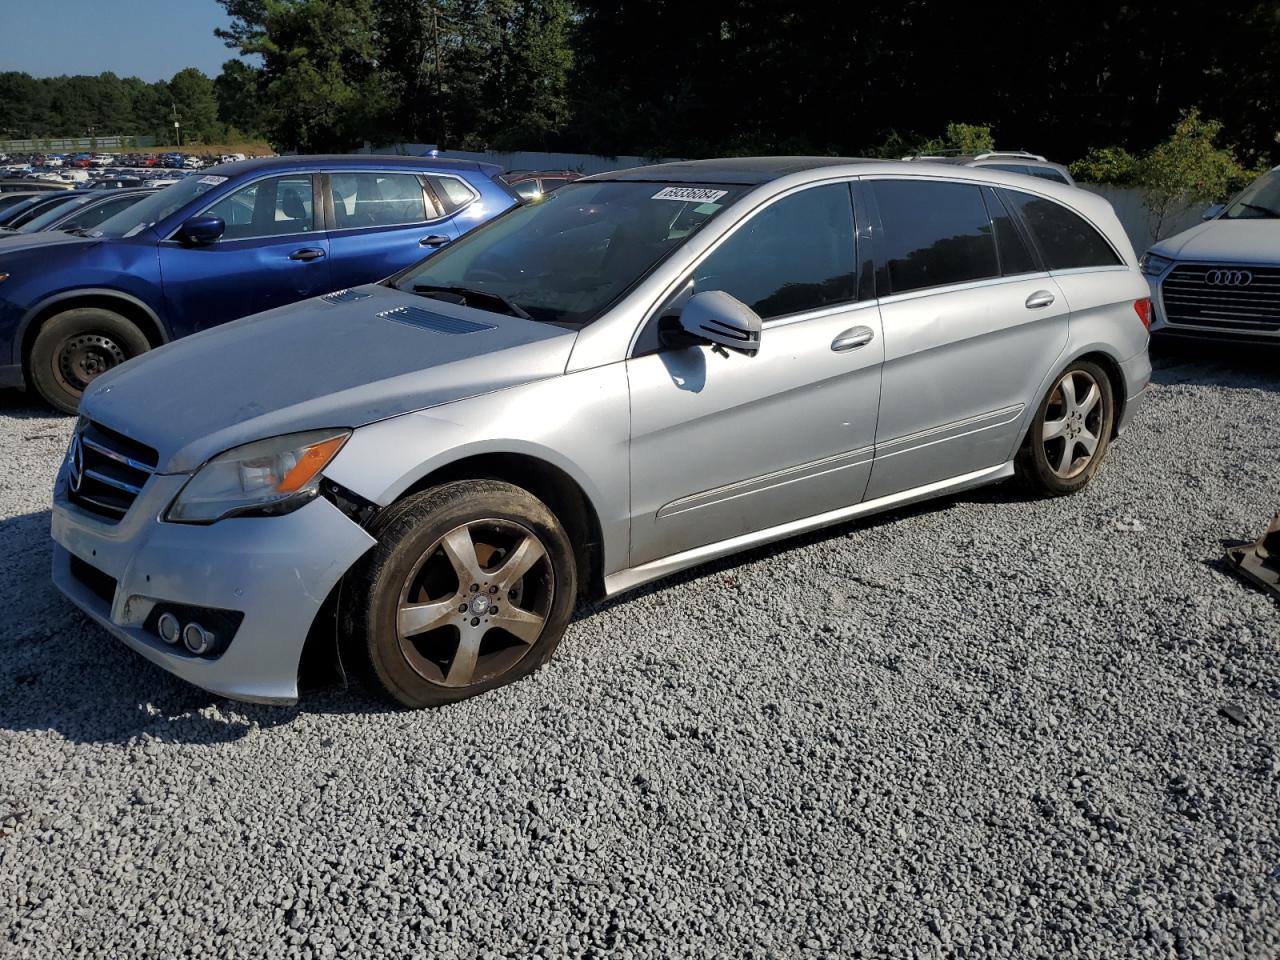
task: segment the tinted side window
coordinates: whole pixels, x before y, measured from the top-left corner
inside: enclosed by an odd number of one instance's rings
[[[330,175],[330,182],[336,229],[420,223],[427,219],[422,185],[414,174],[336,173]]]
[[[1054,168],[1037,166],[1029,166],[1027,169],[1030,175],[1043,179],[1063,184],[1068,184],[1068,180],[1063,176],[1061,172]]]
[[[1012,217],[992,189],[983,187],[982,194],[992,223],[1002,276],[1009,276],[1037,272],[1038,268],[1033,256]]]
[[[993,169],[1025,175],[1029,174],[1029,169],[1026,165],[995,163],[982,165],[982,169]]]
[[[144,198],[140,195],[128,195],[100,203],[94,207],[73,216],[63,223],[60,228],[64,230],[85,229],[94,227]]]
[[[224,240],[246,239],[303,233],[314,230],[314,219],[312,206],[312,183],[310,175],[292,175],[265,179],[245,186],[217,202],[205,212],[209,215],[220,217],[225,223]]]
[[[870,181],[883,226],[879,247],[880,256],[887,270],[890,292],[895,293],[1000,276],[991,223],[977,185],[924,181]]]
[[[1039,249],[1048,270],[1060,270],[1096,266],[1108,266],[1120,264],[1121,260],[1101,234],[1081,217],[1056,202],[1012,190],[1000,190],[1000,194],[1007,204],[1020,213]]]
[[[446,216],[455,212],[468,205],[473,200],[475,195],[468,186],[455,177],[432,175],[426,175],[424,179],[429,183],[441,205]]]
[[[854,222],[851,196],[848,184],[832,184],[808,189],[775,202],[745,222],[697,267],[694,278],[694,291],[723,290],[746,304],[765,319],[803,312],[856,299]]]
[[[524,180],[513,185],[512,189],[523,198],[527,200],[537,199],[542,193],[537,180]]]

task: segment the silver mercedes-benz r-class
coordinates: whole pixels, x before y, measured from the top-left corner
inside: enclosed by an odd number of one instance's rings
[[[279,308],[164,346],[100,378],[89,391],[53,496],[54,579],[62,592],[137,652],[188,681],[226,696],[273,703],[296,700],[300,665],[339,657],[396,702],[416,707],[453,702],[519,678],[549,659],[581,595],[613,594],[743,548],[1016,475],[1044,496],[1073,493],[1089,482],[1149,383],[1147,284],[1111,207],[1097,196],[1039,179],[958,166],[816,158],[766,158],[666,164],[588,178],[511,211],[390,280]]]

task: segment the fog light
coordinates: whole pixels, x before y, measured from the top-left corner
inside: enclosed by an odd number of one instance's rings
[[[172,612],[166,612],[160,615],[156,625],[157,632],[162,640],[169,644],[176,644],[181,637],[182,633],[181,625],[177,617]]]
[[[182,636],[184,644],[191,653],[201,655],[212,649],[216,636],[195,621],[187,624],[183,631]]]

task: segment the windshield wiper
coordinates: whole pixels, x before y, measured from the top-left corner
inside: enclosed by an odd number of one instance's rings
[[[454,285],[439,285],[415,283],[412,288],[414,292],[430,296],[438,294],[450,294],[458,298],[458,302],[465,306],[474,306],[480,309],[487,309],[491,312],[498,312],[510,314],[526,320],[534,320],[531,316],[517,304],[498,293],[480,290]],[[494,306],[500,307],[500,310],[493,310]],[[488,308],[482,305],[488,303]]]

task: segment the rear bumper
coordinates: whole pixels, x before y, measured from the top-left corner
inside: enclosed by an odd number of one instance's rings
[[[327,501],[319,498],[293,513],[278,517],[232,518],[206,526],[163,523],[158,518],[186,477],[154,475],[120,523],[108,524],[66,500],[65,467],[56,481],[52,517],[54,584],[78,607],[132,649],[169,672],[215,694],[256,702],[289,703],[298,699],[297,674],[304,641],[321,605],[337,581],[376,541]],[[216,659],[191,655],[180,645],[168,646],[146,627],[148,617],[159,602],[242,612],[244,618],[227,647]],[[72,568],[73,555],[96,570],[96,589]]]

